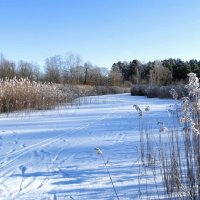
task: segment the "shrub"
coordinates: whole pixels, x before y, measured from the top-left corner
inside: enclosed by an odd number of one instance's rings
[[[184,85],[171,85],[167,86],[147,85],[133,85],[131,88],[131,95],[134,96],[147,96],[149,98],[155,98],[153,97],[162,98],[172,98],[172,96],[169,91],[173,88],[177,91],[178,97],[179,98],[180,98],[185,95],[187,91],[186,90],[184,87]]]

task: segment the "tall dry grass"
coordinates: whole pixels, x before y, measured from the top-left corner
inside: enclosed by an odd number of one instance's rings
[[[189,73],[189,83],[185,87],[188,91],[188,96],[183,97],[178,105],[176,104],[173,108],[168,111],[171,113],[171,120],[168,127],[166,126],[164,122],[158,122],[159,130],[157,133],[152,129],[150,124],[144,120],[145,114],[140,108],[136,108],[140,115],[140,158],[141,162],[140,169],[146,177],[151,174],[153,177],[151,182],[157,190],[154,195],[153,199],[160,199],[161,193],[165,199],[187,199],[196,200],[200,199],[200,95],[199,80],[194,73]],[[140,191],[140,198],[142,193],[144,198],[153,198],[148,195],[151,193],[150,188],[150,183],[146,181],[146,190]],[[171,90],[171,93],[175,99],[178,95],[175,90]],[[139,182],[141,184],[141,176]]]
[[[0,80],[0,112],[3,113],[7,113],[15,111],[23,110],[38,109],[49,109],[59,104],[67,101],[67,98],[65,94],[59,89],[58,85],[54,84],[48,83],[31,82],[30,80],[26,79],[17,79],[16,78],[12,79]]]
[[[27,78],[23,79],[23,78],[19,79],[15,78],[11,79],[5,78],[7,79],[0,79],[0,113],[9,113],[14,111],[27,110],[43,110],[50,109],[56,106],[60,105],[64,103],[72,103],[75,99],[79,99],[80,97],[98,95],[110,94],[128,92],[129,88],[101,86],[88,86],[66,85],[47,83],[43,83],[39,82],[31,81]]]

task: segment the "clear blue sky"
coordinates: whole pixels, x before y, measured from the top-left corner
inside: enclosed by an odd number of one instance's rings
[[[0,51],[7,58],[16,61],[21,59],[29,61],[34,61],[43,66],[45,58],[59,54],[63,55],[70,51],[80,54],[84,61],[90,61],[94,64],[110,68],[114,62],[137,59],[141,61],[170,58],[180,58],[184,60],[188,60],[194,58],[200,60],[200,0],[0,0]]]

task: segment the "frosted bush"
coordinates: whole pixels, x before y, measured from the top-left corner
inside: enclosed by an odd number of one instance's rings
[[[195,73],[190,73],[188,74],[189,80],[189,84],[188,84],[185,86],[188,90],[189,91],[189,95],[193,96],[197,94],[199,91],[199,79],[197,78]]]

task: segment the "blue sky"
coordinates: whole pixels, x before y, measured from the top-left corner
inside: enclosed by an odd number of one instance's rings
[[[82,57],[83,61],[89,61],[99,66],[110,68],[114,62],[137,59],[141,61],[170,58],[180,58],[184,60],[188,60],[194,58],[200,60],[200,0],[0,0],[0,51],[7,58],[16,61],[21,59],[35,62],[43,66],[45,58],[59,54],[64,55],[70,51],[77,53]]]

